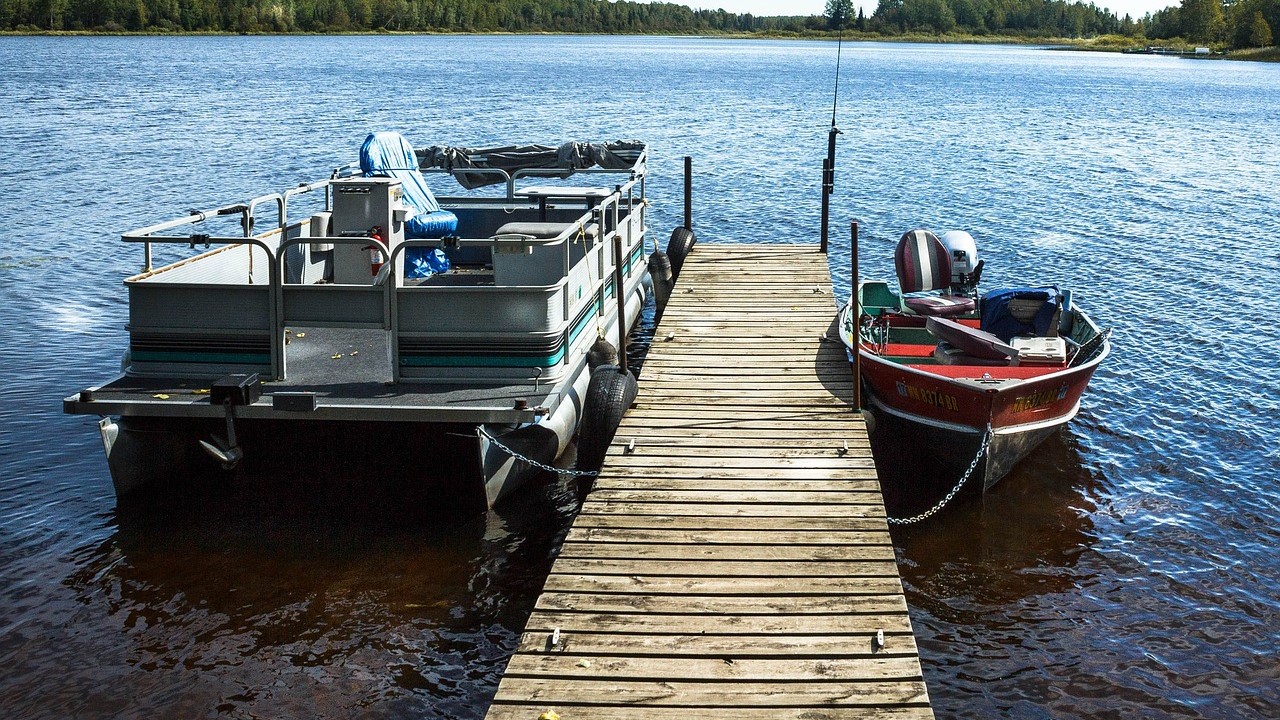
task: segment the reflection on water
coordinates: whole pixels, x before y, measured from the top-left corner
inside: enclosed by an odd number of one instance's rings
[[[1278,618],[1274,603],[1215,600],[1225,588],[1177,578],[1196,575],[1191,561],[1172,574],[1133,563],[1094,521],[1106,512],[1099,502],[1114,491],[1105,475],[1088,467],[1079,438],[1068,429],[1055,434],[984,496],[964,496],[935,521],[894,531],[895,545],[934,707],[950,717],[1032,716],[1121,717],[1272,717],[1277,706],[1275,632],[1267,622]],[[1192,553],[1216,539],[1208,532],[1203,538],[1184,538],[1188,545],[1148,537],[1134,542],[1161,542],[1167,553]],[[1221,569],[1215,574],[1226,586],[1250,586],[1255,580]],[[1246,677],[1271,680],[1241,682]]]
[[[376,488],[317,488],[305,495],[265,478],[194,478],[183,497],[156,497],[121,508],[110,521],[116,530],[108,539],[75,550],[76,571],[64,580],[79,611],[111,618],[95,630],[111,640],[93,668],[65,678],[31,677],[18,694],[40,692],[42,708],[78,711],[116,707],[171,716],[215,710],[226,715],[348,717],[359,707],[373,716],[476,717],[490,696],[551,564],[549,549],[558,543],[578,502],[574,483],[543,483],[497,511],[460,517],[405,503],[400,492]],[[31,650],[56,655],[64,651],[52,643]]]
[[[895,543],[901,552],[901,572],[926,606],[943,608],[941,604],[980,587],[985,598],[994,602],[1016,601],[1030,594],[1055,592],[1069,588],[1076,579],[1064,570],[1074,569],[1081,554],[1087,553],[1096,539],[1092,520],[1099,479],[1081,463],[1079,449],[1066,431],[1055,433],[986,494],[962,496],[930,522],[895,530]],[[958,614],[950,619],[961,622]]]

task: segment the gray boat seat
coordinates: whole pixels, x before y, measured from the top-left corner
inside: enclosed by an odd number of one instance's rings
[[[574,226],[575,223],[524,221],[518,221],[504,224],[494,232],[494,236],[508,236],[512,235],[529,237],[536,239],[552,239]],[[598,237],[598,226],[594,223],[588,223],[583,229],[583,236],[593,240]],[[576,231],[569,239],[577,239]]]

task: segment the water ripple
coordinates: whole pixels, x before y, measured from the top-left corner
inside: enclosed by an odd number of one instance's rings
[[[350,159],[368,130],[399,129],[418,145],[638,137],[652,143],[649,229],[661,237],[680,221],[681,155],[695,157],[695,226],[702,242],[815,242],[834,59],[830,44],[662,38],[361,37],[3,38],[0,128],[8,153],[0,202],[11,240],[0,251],[0,306],[6,308],[0,393],[0,704],[30,718],[146,716],[479,717],[492,694],[579,499],[572,484],[544,484],[519,507],[468,519],[397,513],[378,503],[338,503],[206,479],[199,499],[149,513],[117,511],[92,422],[59,414],[59,399],[112,373],[126,341],[123,278],[139,269],[141,250],[118,243],[118,233],[153,220],[293,185]],[[943,717],[1270,717],[1280,704],[1280,583],[1273,549],[1280,545],[1280,372],[1272,327],[1280,308],[1270,291],[1280,277],[1280,66],[1006,48],[845,43],[832,257],[837,293],[850,291],[847,221],[860,219],[862,276],[892,277],[892,244],[909,227],[966,228],[977,237],[991,287],[1035,280],[1069,286],[1098,321],[1115,329],[1115,352],[1096,378],[1080,415],[988,495],[895,538],[932,699]],[[394,82],[371,77],[368,59],[394,73]]]

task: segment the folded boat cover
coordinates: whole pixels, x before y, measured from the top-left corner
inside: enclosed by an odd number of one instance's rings
[[[439,238],[456,232],[458,218],[451,212],[441,209],[418,168],[414,151],[408,141],[397,132],[374,132],[367,137],[360,149],[360,165],[364,175],[390,177],[401,181],[406,203],[412,211],[406,222],[405,233],[406,238]],[[411,248],[406,251],[406,263],[411,265],[414,258],[428,249],[422,248]]]
[[[626,170],[635,165],[646,146],[640,141],[626,140],[603,143],[587,143],[567,142],[557,147],[545,145],[514,145],[484,148],[472,148],[436,146],[415,152],[421,168],[440,168],[450,171],[469,168],[500,169],[512,173],[518,170],[544,170],[545,172],[526,173],[540,177],[566,177],[576,171],[597,165],[605,169]],[[506,182],[501,175],[494,173],[454,173],[460,185],[469,189]]]
[[[1009,342],[1014,336],[1046,336],[1059,306],[1060,296],[1055,286],[1039,288],[1028,287],[994,290],[983,295],[981,306],[981,329],[996,336],[1005,342]],[[1012,314],[1010,305],[1013,300],[1030,300],[1043,302],[1029,324],[1024,323]]]

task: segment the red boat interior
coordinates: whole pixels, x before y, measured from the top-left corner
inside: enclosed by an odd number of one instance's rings
[[[1061,295],[1053,288],[1021,288],[991,292],[980,298],[976,288],[983,264],[971,262],[977,256],[970,237],[962,232],[961,243],[944,243],[927,230],[914,230],[904,234],[895,251],[895,263],[902,295],[893,292],[885,282],[864,282],[860,288],[859,334],[862,348],[887,360],[942,377],[1005,380],[1026,380],[1063,370],[1079,346],[1071,337],[1070,310],[1064,311]]]

